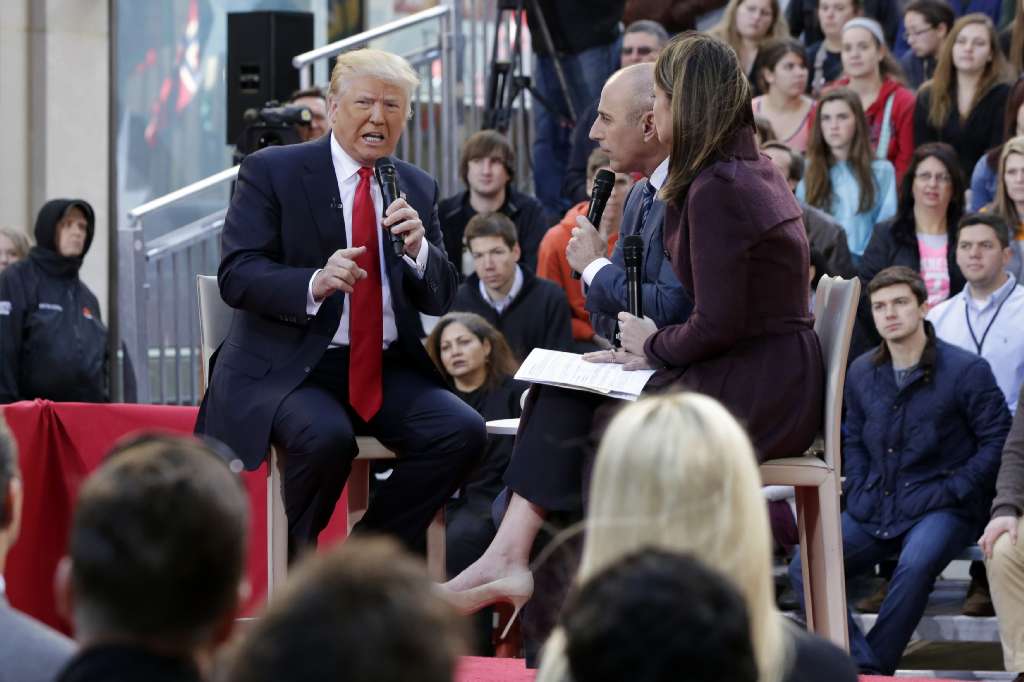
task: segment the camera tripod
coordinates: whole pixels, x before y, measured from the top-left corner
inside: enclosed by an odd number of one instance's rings
[[[577,117],[564,74],[553,45],[545,17],[536,0],[498,0],[486,103],[482,127],[507,134],[511,125],[515,104],[524,91],[529,92],[537,102],[559,119],[562,125],[573,128]],[[535,18],[538,35],[531,35],[533,40],[538,40],[551,56],[565,110],[561,109],[538,91],[530,76],[523,74],[523,53],[522,34],[525,11]],[[499,49],[502,43],[501,28],[509,18],[515,21],[515,30],[511,45],[506,45],[508,58],[499,61]],[[523,130],[529,130],[528,114],[524,102],[520,102]]]

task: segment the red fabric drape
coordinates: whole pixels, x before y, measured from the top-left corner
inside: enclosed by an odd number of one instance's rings
[[[192,433],[196,417],[197,408],[145,405],[59,403],[37,400],[3,406],[3,414],[18,445],[24,496],[21,532],[8,558],[5,573],[8,598],[14,607],[64,632],[70,632],[69,624],[58,615],[54,598],[53,581],[57,564],[65,552],[73,509],[79,487],[91,471],[98,467],[109,448],[122,437],[143,430]],[[267,578],[266,520],[266,465],[256,471],[244,473],[242,477],[250,499],[250,533],[247,566],[247,575],[252,590],[250,600],[243,606],[243,614],[252,614],[265,601]],[[338,511],[321,537],[321,547],[346,536],[347,522],[344,504],[338,504]]]

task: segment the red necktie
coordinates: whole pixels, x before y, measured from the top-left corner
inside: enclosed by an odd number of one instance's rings
[[[377,223],[370,188],[371,168],[363,167],[358,170],[359,180],[355,193],[352,215],[352,247],[365,246],[367,250],[355,261],[367,274],[366,278],[357,282],[349,299],[349,325],[350,349],[349,372],[349,401],[356,413],[365,421],[369,421],[378,411],[382,402],[382,368],[383,334],[382,289]]]

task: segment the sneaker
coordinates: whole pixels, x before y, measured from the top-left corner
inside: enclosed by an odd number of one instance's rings
[[[961,608],[961,614],[966,616],[977,617],[991,617],[995,616],[994,607],[989,592],[988,586],[979,583],[972,579],[965,599]]]
[[[873,613],[877,614],[880,610],[883,601],[887,595],[889,584],[889,580],[883,580],[875,592],[870,595],[859,600],[854,604],[854,608],[861,613]]]

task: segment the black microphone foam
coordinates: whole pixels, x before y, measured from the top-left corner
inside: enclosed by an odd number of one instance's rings
[[[643,318],[642,279],[643,241],[642,236],[633,234],[623,238],[623,257],[626,276],[626,292],[627,312],[638,318]]]
[[[596,174],[587,213],[587,220],[599,230],[602,216],[615,183],[615,173],[607,169],[601,169]],[[572,275],[574,279],[579,279],[581,275],[574,271]]]
[[[374,173],[383,197],[383,209],[386,216],[386,210],[400,195],[398,184],[396,168],[392,159],[386,156],[377,159],[374,165]],[[390,237],[395,255],[401,257],[404,251],[404,241],[401,235],[395,235],[385,226],[385,230]]]

